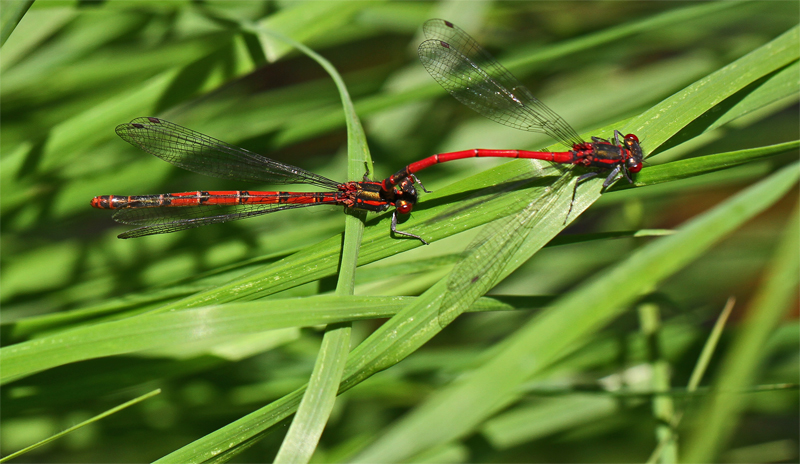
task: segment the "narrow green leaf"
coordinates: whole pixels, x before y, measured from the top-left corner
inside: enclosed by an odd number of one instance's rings
[[[773,156],[797,150],[800,145],[800,141],[793,141],[779,144],[710,155],[680,160],[646,168],[637,176],[633,185],[626,183],[617,183],[611,190],[622,190],[636,186],[655,185],[661,183],[693,177],[717,171]]]
[[[733,309],[735,302],[734,298],[730,298],[720,314],[708,338],[698,359],[697,365],[693,371],[686,389],[690,392],[694,391],[698,388],[711,360],[711,358],[718,345],[727,321]]]
[[[351,323],[328,325],[312,374],[289,430],[274,460],[277,463],[305,463],[309,461],[315,450],[330,415],[338,392],[338,388],[349,351]]]
[[[647,133],[646,146],[652,151],[700,116],[749,84],[797,60],[800,56],[800,26],[797,26],[770,42],[686,88],[630,121],[627,126],[634,134]]]
[[[308,386],[287,434],[275,459],[275,463],[305,463],[309,461],[315,450],[333,407],[349,350],[351,327],[349,323],[341,323],[327,327]],[[329,74],[337,85],[345,111],[348,133],[348,165],[351,178],[355,178],[353,173],[362,166],[372,167],[365,135],[343,80],[334,67],[326,60],[308,48],[290,39],[278,36],[283,41],[297,48],[320,64]],[[353,295],[360,240],[363,234],[365,213],[353,215],[349,215],[346,222],[341,262],[336,292],[337,296]],[[264,27],[258,29],[262,44],[266,45],[264,39],[272,34]]]
[[[697,392],[699,384],[704,374],[707,369],[713,353],[717,346],[728,318],[734,306],[735,299],[731,297],[726,304],[705,344],[696,364],[689,381],[685,392],[690,395]],[[683,416],[683,411],[679,411],[673,418],[669,425],[671,433],[663,435],[657,445],[646,464],[654,464],[660,461],[662,453],[667,449],[675,447],[676,437],[676,431]]]
[[[56,366],[99,357],[108,356],[215,338],[222,340],[236,336],[290,327],[307,327],[323,324],[390,317],[415,297],[353,297],[320,296],[309,298],[272,299],[267,306],[264,302],[234,303],[161,313],[153,312],[135,317],[89,325],[0,348],[0,362],[4,366],[0,375],[0,383]],[[473,307],[471,311],[509,310],[515,307],[487,298],[487,303]]]
[[[653,391],[659,391],[668,392],[671,386],[670,373],[672,369],[663,352],[663,328],[660,309],[657,304],[647,302],[637,306],[642,335],[646,341],[648,361],[652,370],[652,377],[650,381],[650,386]],[[673,399],[670,395],[656,395],[651,400],[651,407],[654,421],[658,424],[655,431],[656,439],[660,442],[667,441],[660,455],[661,464],[675,463],[678,461],[678,454],[677,445],[674,440],[668,440],[672,435],[672,423],[675,418],[675,411]]]
[[[110,409],[87,420],[81,422],[57,434],[4,457],[0,459],[0,462],[6,462],[19,456],[27,453],[46,444],[58,439],[76,430],[89,424],[100,420],[113,414],[143,401],[161,393],[161,389],[157,389]]]
[[[11,0],[3,2],[3,7],[0,11],[0,22],[1,26],[0,35],[0,47],[5,44],[6,41],[14,30],[19,22],[33,3],[33,0]]]

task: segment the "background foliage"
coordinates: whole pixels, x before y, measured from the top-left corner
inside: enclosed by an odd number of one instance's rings
[[[0,452],[5,456],[157,388],[162,393],[88,425],[18,458],[14,462],[226,461],[260,462],[274,459],[319,353],[323,324],[355,321],[340,394],[312,461],[597,462],[645,461],[657,449],[661,461],[796,461],[798,428],[797,219],[798,61],[796,2],[738,4],[470,2],[128,2],[3,4],[0,174],[3,421]],[[421,177],[431,191],[400,227],[434,242],[429,246],[389,236],[388,215],[369,216],[360,249],[354,297],[334,296],[345,217],[339,209],[295,211],[173,234],[122,241],[114,236],[126,229],[87,205],[94,195],[253,188],[187,173],[131,147],[114,136],[113,126],[139,116],[157,116],[335,179],[347,178],[345,117],[336,87],[319,65],[261,29],[291,37],[325,56],[341,73],[364,125],[377,179],[432,153],[480,147],[534,149],[553,143],[544,136],[511,130],[475,115],[445,94],[415,59],[421,23],[432,17],[448,18],[473,35],[582,134],[608,136],[614,128],[639,134],[650,162],[633,189],[618,184],[560,233],[573,178],[545,164],[471,159],[432,168]],[[685,391],[721,310],[731,295],[737,300],[697,394]],[[447,276],[454,267],[489,274],[473,296]],[[443,330],[436,317],[444,306],[469,311]],[[583,211],[598,197],[599,184],[586,183],[575,212]],[[519,174],[543,173],[545,181],[516,185]],[[306,455],[297,445],[285,445],[283,458]],[[511,183],[515,189],[503,195],[483,187]],[[492,297],[470,302],[492,287]]]

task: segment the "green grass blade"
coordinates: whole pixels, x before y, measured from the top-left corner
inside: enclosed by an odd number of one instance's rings
[[[349,351],[351,327],[350,323],[328,325],[320,348],[313,372],[291,425],[274,460],[275,463],[307,463],[315,451],[336,399],[340,382]]]
[[[275,459],[275,463],[306,463],[311,458],[333,408],[349,350],[351,327],[349,323],[341,323],[327,327],[308,386],[292,423]],[[289,44],[299,49],[319,63],[329,74],[335,82],[344,106],[348,133],[348,170],[351,179],[357,178],[356,171],[365,167],[371,170],[371,161],[363,128],[354,110],[351,98],[342,78],[333,66],[321,56],[299,43],[279,37]],[[336,292],[337,296],[353,295],[360,240],[363,234],[365,213],[357,214],[349,215],[346,221],[342,256]],[[271,35],[265,28],[258,28],[260,38]]]
[[[718,111],[711,112],[704,115],[694,123],[701,127],[707,127],[706,132],[722,126],[742,116],[756,111],[772,103],[783,99],[794,100],[798,92],[799,84],[796,77],[800,71],[800,62],[796,61],[757,80],[741,91],[746,94],[740,100],[733,98],[730,103],[718,106]]]
[[[14,30],[19,22],[33,3],[33,0],[13,0],[4,2],[2,10],[0,12],[0,47],[2,47]]]
[[[27,453],[46,444],[56,440],[80,428],[109,416],[129,407],[141,402],[161,393],[161,389],[157,389],[133,399],[108,410],[91,418],[81,422],[65,430],[46,439],[29,446],[23,449],[3,457],[0,462],[5,462]]]
[[[661,312],[659,306],[654,303],[645,303],[638,305],[637,310],[642,334],[647,346],[647,358],[652,370],[652,378],[649,383],[653,392],[669,392],[671,385],[670,372],[672,371],[671,367],[663,352],[664,337]],[[659,442],[665,441],[672,436],[672,423],[675,417],[674,399],[668,394],[656,395],[651,399],[651,407],[654,420],[658,425],[655,431],[656,438]],[[678,454],[677,445],[673,440],[669,440],[662,450],[660,462],[664,464],[677,462]]]
[[[707,369],[713,354],[718,344],[726,323],[735,303],[735,299],[731,297],[726,304],[716,322],[704,346],[693,371],[685,391],[689,394],[696,392],[701,380]],[[654,464],[660,461],[662,453],[666,450],[676,446],[676,430],[683,416],[683,411],[679,411],[673,418],[669,425],[670,429],[670,433],[662,435],[656,447],[650,457],[646,462],[649,464]]]
[[[695,368],[692,372],[690,379],[687,385],[687,391],[692,392],[697,389],[704,375],[707,370],[713,354],[717,347],[728,319],[733,309],[735,302],[734,298],[730,298],[723,309],[714,326],[704,346]]]
[[[647,137],[643,141],[650,151],[660,146],[693,121],[731,96],[755,81],[797,60],[800,56],[800,26],[796,26],[772,41],[706,77],[631,120],[626,127],[635,134],[646,133]],[[694,129],[695,134],[702,133],[706,128]]]
[[[773,145],[697,157],[665,163],[644,169],[636,178],[633,185],[626,183],[617,183],[611,190],[622,190],[637,186],[652,185],[694,177],[770,157],[797,150],[800,145],[800,141],[792,141]]]
[[[153,312],[132,318],[100,323],[71,330],[0,348],[0,361],[3,367],[0,377],[2,383],[46,369],[78,361],[173,345],[177,343],[184,344],[211,338],[223,340],[236,336],[290,327],[305,327],[359,320],[391,317],[416,297],[352,297],[321,296],[310,298],[294,298],[270,300],[268,306],[263,302],[235,303],[162,313]],[[470,310],[509,310],[514,308],[493,299]]]

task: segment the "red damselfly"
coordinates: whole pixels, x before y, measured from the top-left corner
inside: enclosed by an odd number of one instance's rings
[[[369,181],[366,174],[363,181],[338,182],[294,166],[278,162],[162,119],[151,117],[142,117],[116,127],[116,132],[122,139],[178,167],[201,174],[231,180],[279,184],[307,184],[323,188],[325,192],[245,191],[203,191],[137,196],[104,195],[93,198],[90,205],[96,208],[117,210],[113,217],[117,222],[141,226],[119,235],[118,238],[131,238],[178,231],[201,226],[257,216],[282,210],[317,205],[341,205],[348,208],[379,212],[395,207],[391,223],[391,231],[397,234],[415,238],[426,244],[425,240],[417,235],[396,230],[397,213],[408,214],[418,199],[412,175],[384,190],[381,182]]]
[[[438,83],[460,102],[493,121],[518,129],[547,134],[571,149],[564,152],[546,152],[515,150],[476,149],[437,154],[411,164],[381,182],[382,187],[387,190],[403,182],[416,172],[439,163],[474,157],[497,157],[533,159],[611,170],[602,185],[605,190],[621,172],[629,182],[633,182],[630,174],[639,172],[642,167],[643,156],[638,137],[632,133],[624,136],[616,130],[612,141],[596,137],[590,142],[583,141],[575,130],[557,114],[541,102],[504,67],[499,63],[468,34],[450,22],[440,19],[431,19],[424,24],[423,30],[427,38],[418,48],[419,57],[427,70]],[[578,184],[599,174],[593,171],[579,176],[576,181],[570,211],[574,202]]]

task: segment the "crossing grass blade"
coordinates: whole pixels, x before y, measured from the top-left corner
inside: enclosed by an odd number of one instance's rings
[[[351,328],[350,323],[340,323],[328,326],[321,345],[318,356],[305,393],[281,447],[275,459],[275,463],[302,463],[310,461],[333,408],[349,349]],[[301,50],[325,68],[336,84],[342,100],[348,133],[348,179],[358,179],[358,170],[365,168],[371,171],[372,164],[363,128],[353,107],[352,101],[342,78],[329,62],[308,48],[292,40],[281,37],[283,41]],[[342,257],[336,291],[336,296],[353,296],[359,248],[363,234],[366,213],[350,213],[346,220],[344,238],[342,246]],[[259,36],[263,38],[271,35],[261,27]]]

